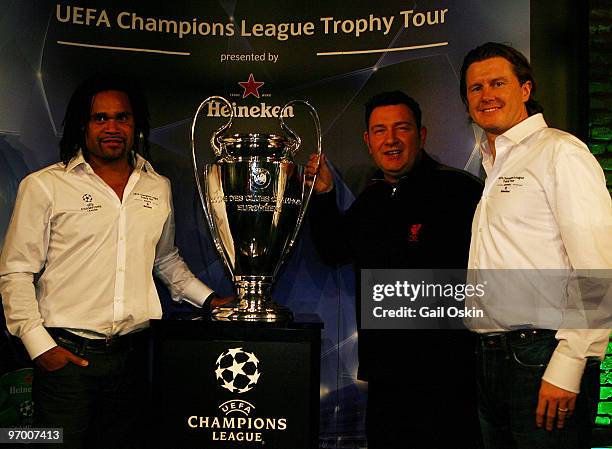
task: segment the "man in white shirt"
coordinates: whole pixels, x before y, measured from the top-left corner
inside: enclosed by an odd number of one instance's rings
[[[519,269],[528,274],[543,269],[563,270],[568,273],[578,270],[612,269],[612,209],[602,169],[583,143],[567,133],[547,127],[542,115],[542,107],[534,100],[535,82],[528,60],[513,48],[497,43],[487,43],[470,51],[465,57],[461,71],[461,96],[473,121],[484,130],[481,152],[487,177],[483,194],[473,219],[469,268],[476,270]],[[562,319],[551,325],[551,315],[533,313],[524,322],[525,313],[494,314],[494,309],[489,309],[495,329],[474,329],[480,333],[479,358],[479,409],[486,448],[558,448],[577,449],[590,448],[590,428],[594,420],[599,392],[599,362],[604,356],[610,333],[609,329],[567,329],[562,327]],[[552,304],[546,292],[536,296],[535,308],[540,311]],[[561,317],[565,312],[565,297],[556,297],[551,309]]]
[[[174,223],[170,182],[157,173],[145,158],[148,153],[148,109],[144,97],[133,84],[120,78],[95,76],[78,87],[68,105],[60,147],[61,162],[32,173],[22,181],[0,259],[0,288],[7,325],[11,332],[21,339],[35,364],[33,395],[35,406],[34,424],[38,427],[61,427],[64,431],[64,448],[138,448],[139,420],[146,410],[147,346],[146,329],[151,318],[161,318],[162,310],[152,276],[153,272],[168,286],[174,300],[186,300],[197,306],[225,303],[191,273],[174,246]]]

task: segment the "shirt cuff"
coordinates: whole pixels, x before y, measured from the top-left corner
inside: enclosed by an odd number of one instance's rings
[[[182,295],[186,301],[196,306],[201,307],[203,306],[205,301],[214,291],[198,279],[194,278],[185,288],[182,293]]]
[[[43,326],[39,326],[34,328],[20,337],[31,359],[33,360],[40,355],[58,345]]]
[[[207,310],[211,310],[211,304],[213,300],[216,296],[215,292],[213,292],[206,298],[202,306],[202,308]]]
[[[577,394],[580,393],[580,385],[582,377],[586,364],[586,359],[575,359],[555,350],[549,362],[542,379],[560,388]]]

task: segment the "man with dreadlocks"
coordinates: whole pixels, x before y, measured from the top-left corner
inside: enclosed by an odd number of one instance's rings
[[[160,318],[162,312],[152,275],[156,274],[169,288],[173,299],[206,307],[226,302],[194,276],[179,255],[174,243],[174,226],[170,182],[155,172],[147,160],[149,127],[146,100],[130,81],[115,77],[98,75],[84,82],[74,93],[68,105],[60,147],[61,162],[32,173],[21,182],[12,218],[0,259],[0,288],[8,329],[21,339],[35,363],[33,394],[35,405],[35,427],[63,427],[64,448],[138,448],[138,418],[146,409],[147,345],[146,329],[151,318]]]

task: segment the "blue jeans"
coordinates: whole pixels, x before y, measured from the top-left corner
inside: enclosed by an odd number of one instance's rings
[[[541,380],[547,365],[557,345],[554,331],[511,331],[495,339],[481,338],[477,351],[478,406],[485,449],[590,449],[591,432],[596,414],[599,391],[599,360],[589,360],[584,372],[574,414],[567,420],[563,429],[554,428],[551,432],[536,426],[536,410]]]

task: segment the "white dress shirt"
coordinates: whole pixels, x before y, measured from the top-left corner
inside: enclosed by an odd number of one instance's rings
[[[481,144],[484,168],[487,174],[484,190],[473,221],[469,261],[469,269],[517,269],[526,270],[549,269],[573,270],[590,269],[612,269],[612,206],[602,169],[584,144],[572,135],[556,129],[548,128],[540,113],[526,119],[495,139],[496,156],[494,160],[485,138]],[[604,329],[559,329],[556,335],[559,342],[542,379],[562,388],[577,393],[587,357],[603,358],[611,331]],[[511,330],[514,323],[504,322],[505,316],[498,316],[493,319],[504,330]],[[538,328],[548,326],[535,316],[531,324]],[[563,298],[557,298],[557,308],[562,310],[564,306]]]
[[[0,287],[8,329],[21,338],[32,359],[56,345],[44,327],[59,327],[92,338],[124,334],[148,326],[148,319],[161,317],[162,310],[153,279],[153,271],[169,287],[172,298],[178,301],[185,299],[200,307],[212,291],[192,274],[180,256],[174,244],[174,222],[170,182],[155,172],[147,161],[138,156],[121,199],[93,170],[80,153],[67,166],[58,163],[26,176],[20,185],[13,213],[0,258]]]

